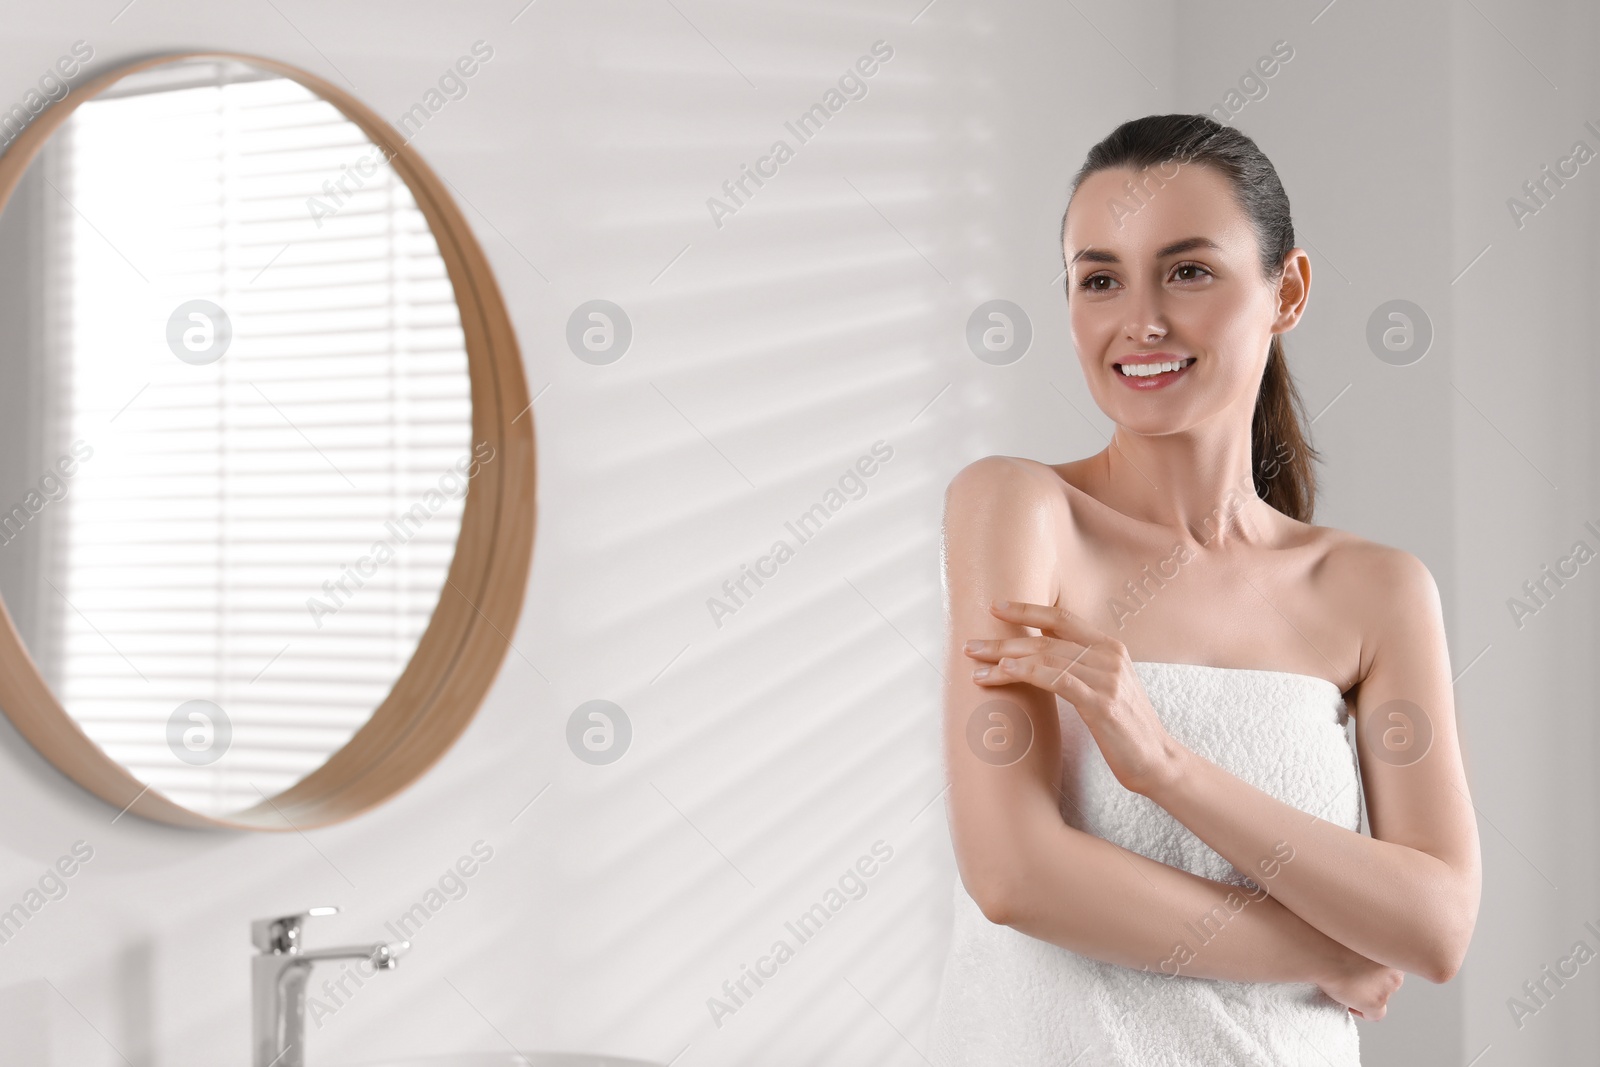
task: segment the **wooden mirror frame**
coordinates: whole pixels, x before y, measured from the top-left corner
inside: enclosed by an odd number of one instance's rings
[[[454,289],[468,357],[474,447],[487,441],[496,453],[469,482],[456,547],[435,611],[406,667],[370,718],[329,760],[287,790],[225,818],[188,810],[139,780],[89,738],[47,685],[0,599],[0,706],[26,739],[59,770],[116,809],[175,826],[273,831],[303,830],[347,820],[387,800],[421,777],[453,744],[474,716],[502,664],[520,613],[531,566],[535,519],[535,452],[531,405],[516,337],[488,261],[442,181],[382,118],[355,97],[313,74],[274,60],[233,52],[185,51],[141,59],[96,76],[43,111],[0,156],[0,212],[6,205],[29,164],[78,106],[130,74],[183,59],[235,60],[291,78],[339,109],[377,145],[408,187],[430,227]]]

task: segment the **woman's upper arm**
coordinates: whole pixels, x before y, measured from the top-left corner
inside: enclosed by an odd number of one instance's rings
[[[980,687],[971,674],[981,664],[962,651],[966,640],[1036,635],[1033,629],[999,619],[988,609],[992,599],[1054,604],[1057,587],[1058,532],[1065,501],[1036,470],[1023,461],[993,455],[967,465],[950,482],[946,492],[942,560],[946,629],[943,727],[952,840],[963,885],[992,921],[1001,922],[1024,874],[1022,866],[1041,820],[1061,821],[1056,798],[1060,756],[1059,719],[1054,695],[1026,683]]]
[[[1356,690],[1357,749],[1372,836],[1430,854],[1450,868],[1449,900],[1459,927],[1452,937],[1454,956],[1463,954],[1476,917],[1480,893],[1481,861],[1475,814],[1468,791],[1454,705],[1454,691],[1440,599],[1436,583],[1425,565],[1412,554],[1383,545],[1362,548],[1363,586],[1372,591],[1372,663]]]

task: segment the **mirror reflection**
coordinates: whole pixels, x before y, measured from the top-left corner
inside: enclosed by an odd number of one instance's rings
[[[235,61],[181,59],[129,76],[80,106],[33,161],[0,219],[0,317],[7,325],[0,355],[0,531],[0,592],[13,624],[64,709],[92,740],[149,786],[194,811],[221,816],[260,804],[297,782],[345,744],[385,698],[409,660],[447,581],[469,480],[494,454],[471,444],[471,398],[461,321],[440,251],[408,188],[354,122],[297,82]]]

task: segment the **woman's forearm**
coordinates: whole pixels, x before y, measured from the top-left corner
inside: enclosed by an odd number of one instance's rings
[[[1468,881],[1462,870],[1415,848],[1363,835],[1301,811],[1192,752],[1184,751],[1180,772],[1150,796],[1217,852],[1236,865],[1279,840],[1287,840],[1299,856],[1270,887],[1271,894],[1324,933],[1377,962],[1442,983],[1455,969],[1449,958],[1466,950],[1454,931],[1470,927],[1466,888]],[[1436,801],[1444,808],[1458,803],[1470,812],[1464,797],[1449,796]]]
[[[993,918],[1024,933],[1096,959],[1161,976],[1187,976],[1240,981],[1318,982],[1362,961],[1349,949],[1328,937],[1257,888],[1230,886],[1156,861],[1056,820],[1038,819],[1026,835],[1034,839],[1015,855],[1026,856],[991,909]],[[1282,858],[1264,855],[1263,863]]]

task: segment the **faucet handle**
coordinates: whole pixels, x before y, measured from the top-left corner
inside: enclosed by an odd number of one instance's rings
[[[340,910],[337,906],[321,906],[311,908],[302,913],[256,920],[251,923],[252,942],[260,952],[270,954],[297,954],[302,950],[301,935],[304,919],[335,914]]]

